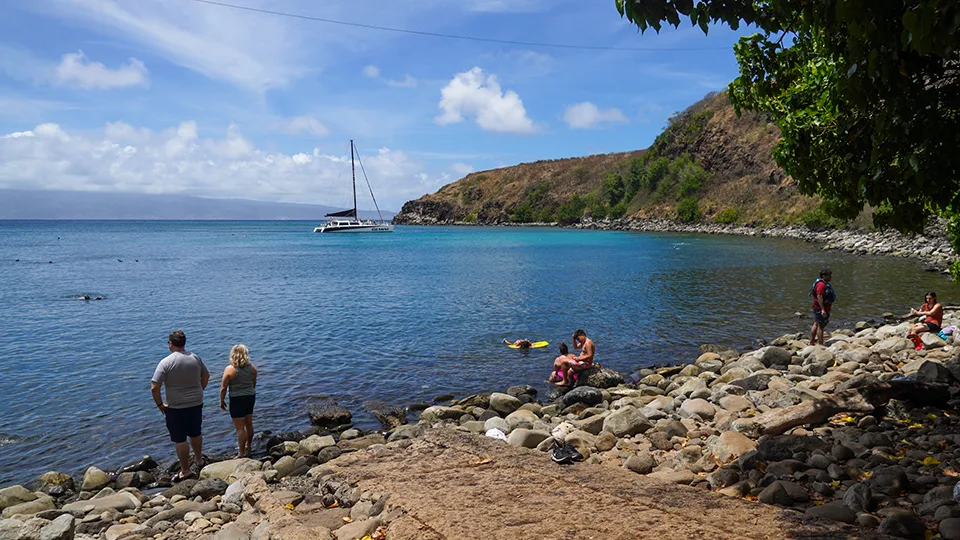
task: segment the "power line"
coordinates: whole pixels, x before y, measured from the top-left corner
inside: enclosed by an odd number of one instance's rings
[[[238,5],[212,0],[192,0],[193,2],[234,9],[272,15],[365,29],[432,37],[482,42],[535,47],[581,50],[609,51],[644,52],[730,50],[729,46],[721,47],[663,48],[646,48],[582,45],[510,40],[412,30],[336,20],[325,18]]]

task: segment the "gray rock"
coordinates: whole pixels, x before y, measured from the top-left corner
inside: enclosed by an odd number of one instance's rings
[[[71,512],[78,511],[88,513],[94,512],[98,514],[107,511],[123,512],[125,510],[138,510],[141,506],[140,499],[133,494],[125,491],[103,497],[86,500],[77,501],[64,505],[61,509]]]
[[[364,403],[364,408],[374,416],[386,430],[391,429],[406,423],[406,412],[404,408],[394,405],[390,405],[381,401],[373,400]]]
[[[599,389],[587,386],[580,386],[566,393],[562,398],[562,403],[566,408],[573,404],[580,403],[589,406],[597,405],[603,401],[603,394]]]
[[[780,347],[771,346],[769,347],[765,347],[757,351],[756,356],[766,367],[781,366],[786,366],[791,364],[792,356],[790,352]]]
[[[767,466],[766,473],[775,477],[779,478],[791,476],[795,473],[801,471],[806,470],[806,464],[797,460],[790,459],[780,460],[782,461],[770,462]]]
[[[113,480],[109,474],[95,467],[89,467],[85,472],[81,486],[81,490],[95,492],[109,485]]]
[[[190,498],[199,496],[204,499],[208,499],[218,495],[222,495],[226,492],[228,485],[225,481],[218,478],[210,478],[200,481],[194,485],[190,492]]]
[[[312,435],[299,442],[301,451],[310,454],[315,454],[324,448],[335,446],[336,442],[333,436],[329,435],[322,436],[318,435]]]
[[[774,482],[762,490],[757,499],[764,504],[787,506],[791,505],[793,501],[789,494],[780,482]]]
[[[199,479],[202,480],[209,478],[219,478],[225,481],[230,482],[247,473],[260,470],[262,465],[260,461],[247,458],[229,460],[207,464],[200,472]]]
[[[680,410],[681,416],[689,417],[696,415],[705,420],[709,420],[713,418],[716,413],[716,408],[714,405],[703,399],[688,399],[681,404]]]
[[[490,396],[490,408],[500,414],[505,416],[519,409],[523,403],[517,398],[508,394],[502,393],[492,393]]]
[[[543,441],[551,436],[549,432],[545,431],[521,428],[517,428],[512,431],[508,437],[508,443],[512,445],[527,448],[536,448]]]
[[[925,536],[926,527],[920,518],[913,512],[909,510],[897,508],[891,508],[886,516],[880,523],[877,530],[878,533],[914,540],[923,540]]]
[[[713,455],[721,462],[727,462],[756,448],[756,443],[739,432],[731,431],[724,432],[712,442],[708,441],[707,445]]]
[[[870,512],[873,508],[872,497],[872,491],[870,487],[867,483],[861,482],[849,487],[842,498],[842,502],[852,511],[856,513]]]
[[[374,445],[382,444],[386,444],[386,439],[379,433],[372,433],[350,440],[343,440],[339,441],[337,446],[343,451],[353,451],[362,450]]]
[[[717,490],[735,485],[740,481],[740,475],[736,470],[728,468],[721,468],[707,475],[707,480],[712,490]]]
[[[577,385],[603,389],[616,387],[624,383],[624,377],[616,371],[611,369],[602,367],[598,365],[595,365],[581,371],[578,375]]]
[[[868,432],[861,436],[858,443],[868,448],[871,448],[879,446],[886,447],[891,447],[891,439],[882,433]]]
[[[36,491],[45,491],[52,486],[61,487],[67,491],[73,491],[75,487],[74,480],[70,475],[63,473],[52,471],[43,474],[36,480]],[[2,502],[0,502],[0,509],[4,508]]]
[[[213,540],[250,540],[250,536],[246,530],[237,524],[232,522],[226,524],[214,535]]]
[[[628,457],[623,466],[627,469],[639,474],[647,474],[651,473],[656,464],[654,457],[648,452],[640,452]]]
[[[292,456],[283,456],[274,463],[273,467],[277,472],[278,478],[283,478],[289,475],[294,470],[296,461]]]
[[[943,520],[939,524],[939,532],[942,539],[947,540],[960,540],[960,518],[948,518]]]
[[[791,458],[795,453],[800,452],[811,453],[816,450],[820,450],[825,452],[830,450],[831,444],[815,436],[795,435],[764,436],[759,442],[757,446],[757,451],[761,460],[766,461],[777,461]]]
[[[870,487],[874,490],[890,496],[897,497],[903,492],[909,490],[910,486],[910,481],[903,469],[898,466],[889,466],[874,470],[869,482]]]
[[[695,474],[688,470],[682,470],[680,471],[660,471],[651,473],[646,477],[666,482],[676,484],[687,485],[691,484],[697,478]]]
[[[18,514],[25,515],[32,515],[47,510],[55,509],[56,505],[53,498],[44,494],[40,494],[36,499],[7,507],[0,513],[0,517],[5,519]]]
[[[0,511],[8,507],[31,501],[37,499],[38,496],[33,492],[20,485],[14,485],[6,488],[0,489]]]
[[[244,482],[234,482],[227,487],[223,494],[222,502],[226,504],[232,504],[241,507],[242,509],[245,495],[245,487]]]
[[[617,437],[624,437],[646,432],[654,426],[644,415],[640,410],[633,406],[625,406],[609,414],[603,421],[601,430],[611,433]]]
[[[58,517],[42,528],[40,532],[40,540],[73,540],[75,532],[75,519],[72,515],[66,514]]]
[[[916,373],[915,377],[917,381],[927,383],[934,383],[951,384],[956,380],[949,369],[942,364],[938,362],[928,360],[922,363]]]
[[[659,425],[659,430],[666,434],[668,437],[686,437],[688,433],[687,427],[681,422],[677,420],[669,420]]]
[[[741,387],[749,391],[759,391],[766,390],[773,376],[768,374],[756,374],[745,378],[730,381],[729,384]]]
[[[747,410],[753,408],[753,403],[745,397],[737,395],[728,395],[721,398],[719,402],[721,407],[726,410],[735,413]]]
[[[857,514],[841,502],[836,500],[824,504],[820,506],[813,506],[808,508],[805,513],[805,518],[814,518],[825,519],[845,523],[852,524],[857,521]]]
[[[455,407],[435,405],[427,408],[421,412],[419,419],[426,422],[432,422],[438,420],[457,420],[464,414],[463,410]]]

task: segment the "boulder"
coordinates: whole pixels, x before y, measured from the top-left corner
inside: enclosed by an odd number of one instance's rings
[[[527,429],[523,428],[519,428],[513,430],[508,437],[508,443],[512,445],[527,448],[535,448],[543,441],[551,436],[549,432],[540,430]]]
[[[564,407],[568,407],[573,404],[580,403],[587,406],[597,405],[603,401],[603,394],[599,389],[587,386],[581,386],[573,389],[567,393],[562,397],[562,403]]]
[[[753,403],[748,399],[742,396],[736,395],[727,395],[720,399],[719,403],[721,408],[722,408],[733,413],[738,413],[753,408]]]
[[[223,495],[229,486],[225,481],[219,478],[209,478],[200,481],[191,488],[190,495],[191,498],[199,496],[204,499],[209,499],[217,495]]]
[[[624,383],[624,379],[621,374],[614,370],[596,365],[594,365],[589,368],[582,370],[578,373],[577,386],[586,386],[603,389],[616,387]]]
[[[816,436],[794,435],[764,436],[759,442],[757,448],[759,458],[764,461],[778,461],[791,458],[797,452],[811,453],[816,450],[827,452],[831,451],[832,445]]]
[[[716,459],[724,463],[736,458],[756,448],[756,443],[752,440],[740,433],[735,431],[725,431],[711,443],[708,439],[707,446]]]
[[[721,468],[707,475],[707,480],[709,485],[712,490],[717,490],[735,485],[740,481],[740,475],[736,470],[729,468]]]
[[[691,484],[697,478],[695,474],[688,470],[683,470],[679,471],[660,471],[647,475],[648,478],[651,478],[665,482],[676,484],[687,485]]]
[[[716,413],[716,407],[709,402],[700,398],[695,399],[688,399],[681,404],[680,411],[681,416],[688,417],[695,415],[699,416],[702,420],[709,420],[713,418]]]
[[[335,537],[339,540],[357,540],[372,535],[380,525],[380,521],[377,517],[360,521],[353,521],[342,526],[335,531]]]
[[[353,451],[362,450],[374,445],[382,444],[386,444],[386,439],[379,433],[372,433],[353,439],[339,441],[337,446],[343,451]]]
[[[872,490],[894,497],[900,496],[901,493],[908,490],[910,486],[909,478],[902,468],[898,466],[889,466],[874,470],[872,476],[870,477],[869,484]]]
[[[819,506],[813,506],[808,508],[805,513],[805,518],[825,519],[845,523],[852,524],[857,522],[857,514],[842,503],[842,501],[835,500]]]
[[[352,423],[352,415],[349,410],[330,400],[323,400],[319,402],[309,404],[307,410],[311,424],[323,428],[331,428]]]
[[[390,405],[383,402],[374,400],[370,401],[364,403],[364,408],[369,412],[380,422],[384,429],[388,430],[397,427],[406,423],[406,412],[404,408],[394,405]]]
[[[925,349],[935,349],[944,347],[947,343],[936,334],[930,332],[926,332],[920,335],[921,340]]]
[[[755,374],[744,378],[730,381],[729,384],[736,386],[739,386],[749,391],[759,391],[766,390],[773,376],[768,374]]]
[[[44,491],[51,487],[61,487],[65,490],[72,491],[75,489],[75,484],[73,479],[70,475],[63,473],[52,471],[43,474],[35,481],[37,491]],[[0,503],[0,510],[4,506]]]
[[[788,506],[793,504],[793,500],[787,491],[782,482],[777,481],[764,488],[758,496],[758,501],[765,504],[774,505]]]
[[[790,352],[780,347],[773,346],[769,346],[760,349],[755,353],[757,358],[765,367],[782,366],[786,366],[791,364],[792,356]]]
[[[0,511],[8,507],[31,501],[37,499],[38,495],[20,485],[14,485],[6,488],[0,489]]]
[[[656,464],[654,457],[648,452],[641,451],[636,454],[628,456],[622,467],[639,474],[647,474],[651,473]]]
[[[927,383],[933,383],[952,384],[955,380],[954,376],[948,368],[939,362],[927,360],[922,363],[916,373],[915,377],[917,381]]]
[[[507,415],[505,419],[510,428],[512,429],[525,424],[529,427],[540,419],[536,414],[529,410],[523,409],[519,409]]]
[[[960,518],[948,518],[941,521],[938,528],[940,535],[943,540],[960,540]]]
[[[76,522],[74,517],[69,514],[64,514],[54,519],[48,524],[43,527],[40,532],[40,540],[73,540],[75,536],[75,526]]]
[[[611,433],[617,437],[622,437],[629,436],[645,432],[653,427],[653,425],[640,410],[633,406],[625,406],[609,414],[603,421],[602,426],[602,430]]]
[[[517,398],[508,394],[502,393],[492,393],[490,396],[490,408],[500,414],[505,416],[510,414],[519,409],[523,403]]]
[[[462,409],[446,406],[435,405],[427,408],[420,413],[420,420],[423,421],[430,422],[438,420],[457,420],[465,413]]]
[[[105,472],[95,467],[89,467],[85,472],[81,486],[81,490],[85,491],[96,492],[110,484],[114,480],[111,476]]]
[[[925,537],[926,527],[923,522],[913,511],[901,508],[890,508],[887,513],[885,518],[881,521],[877,531],[878,533],[913,540],[923,540]]]
[[[842,501],[852,512],[859,513],[869,512],[873,510],[872,496],[872,490],[868,484],[861,482],[849,487],[843,496]]]
[[[83,512],[88,514],[92,512],[98,514],[110,510],[121,512],[125,510],[139,510],[141,506],[140,499],[129,492],[121,492],[103,497],[77,501],[64,505],[62,509],[69,512]]]
[[[312,435],[300,441],[300,451],[309,454],[315,454],[324,448],[335,446],[336,442],[333,436],[329,435],[322,436],[318,435]]]
[[[199,479],[202,480],[209,478],[218,478],[230,483],[247,473],[261,470],[261,461],[246,458],[236,459],[207,464],[200,472]]]
[[[25,515],[31,515],[56,508],[55,500],[51,497],[45,494],[40,494],[37,498],[32,500],[7,507],[0,513],[0,517],[5,519],[18,514]]]
[[[888,337],[876,343],[869,348],[873,351],[882,354],[892,354],[900,351],[913,349],[914,347],[913,343],[908,339],[901,337]]]

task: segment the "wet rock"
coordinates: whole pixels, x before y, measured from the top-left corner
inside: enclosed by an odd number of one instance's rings
[[[148,455],[141,458],[141,459],[130,463],[120,468],[117,472],[118,474],[145,471],[150,471],[155,469],[159,466],[156,461]]]
[[[308,414],[311,424],[323,428],[333,428],[342,425],[350,424],[352,421],[352,415],[349,410],[330,400],[325,400],[317,403],[310,403],[307,408]]]
[[[523,403],[517,398],[508,394],[500,393],[492,393],[490,396],[490,408],[498,413],[502,415],[508,415],[520,408]]]
[[[582,386],[573,389],[564,395],[562,399],[562,404],[566,407],[579,403],[588,406],[597,405],[603,401],[603,397],[602,393],[599,389],[587,386]]]
[[[608,415],[603,421],[602,426],[602,430],[611,433],[617,437],[624,437],[646,432],[654,426],[640,410],[632,406],[627,406],[619,409]]]
[[[70,475],[63,473],[51,471],[43,474],[36,480],[35,485],[37,491],[45,491],[51,487],[60,487],[67,491],[73,491],[75,488],[74,480]],[[4,508],[1,502],[0,504],[0,509]]]
[[[878,533],[914,540],[924,540],[926,528],[924,524],[916,514],[909,510],[897,508],[891,508],[884,519],[880,523],[877,530]]]
[[[613,388],[623,384],[624,380],[622,375],[614,370],[595,365],[580,372],[578,376],[577,386],[587,386],[600,389]]]
[[[960,540],[960,519],[956,518],[949,518],[942,520],[939,524],[939,533],[942,539],[947,540]]]
[[[851,524],[856,523],[857,519],[857,515],[840,501],[831,501],[822,505],[809,507],[805,513],[805,517],[812,518],[826,519],[839,522]]]
[[[119,474],[116,479],[115,484],[116,489],[122,489],[130,487],[135,488],[141,486],[140,478],[136,472],[125,472]]]
[[[81,486],[81,490],[95,492],[110,484],[113,480],[111,476],[105,472],[95,467],[89,467],[85,472]]]
[[[364,408],[376,418],[384,428],[388,430],[406,423],[406,410],[402,407],[394,405],[390,405],[384,402],[375,400],[364,403]]]

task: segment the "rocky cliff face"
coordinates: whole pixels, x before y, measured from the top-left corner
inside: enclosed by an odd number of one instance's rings
[[[459,223],[498,224],[516,221],[524,205],[531,207],[524,221],[556,221],[556,211],[576,197],[586,201],[578,210],[582,215],[591,216],[590,201],[603,200],[603,178],[618,174],[626,183],[638,158],[647,166],[658,159],[674,162],[686,156],[706,172],[705,180],[692,196],[698,203],[697,221],[760,225],[788,225],[802,221],[803,217],[818,206],[820,199],[799,195],[795,181],[775,164],[773,149],[780,136],[778,128],[761,115],[750,113],[737,117],[725,93],[712,95],[671,118],[668,126],[648,150],[537,162],[472,173],[434,193],[406,203],[393,221],[400,224],[446,224]],[[675,175],[667,181],[676,184],[637,190],[631,199],[624,201],[624,218],[678,219],[678,203],[691,194],[677,187],[682,176]]]

